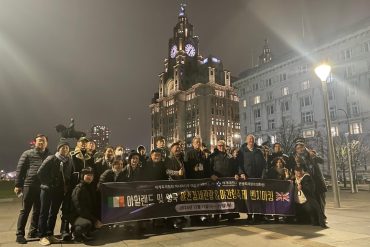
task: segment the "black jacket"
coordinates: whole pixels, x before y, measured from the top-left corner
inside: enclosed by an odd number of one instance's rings
[[[114,171],[110,169],[111,170],[107,170],[100,176],[99,183],[99,184],[103,183],[112,182],[126,182],[126,180],[122,171],[116,175]]]
[[[183,160],[180,158],[176,158],[175,156],[171,155],[165,160],[166,173],[168,176],[170,180],[174,180],[185,179],[185,166]],[[181,175],[179,175],[179,171],[182,167],[184,173]]]
[[[213,155],[210,159],[211,175],[215,175],[218,177],[234,177],[237,173],[238,175],[238,167],[237,167],[235,162],[233,162],[232,157],[226,153],[224,152],[217,152],[217,154]]]
[[[84,168],[90,167],[94,169],[94,173],[95,171],[95,167],[94,158],[87,152],[81,152],[80,150],[76,150],[76,151],[71,152],[72,164],[72,174],[71,178],[72,188],[73,188],[80,182],[81,178],[81,170]],[[97,179],[99,178],[95,178],[93,179]],[[95,181],[94,184],[96,185]]]
[[[255,145],[253,151],[249,150],[246,143],[241,146],[241,147],[237,157],[239,165],[239,172],[240,174],[244,174],[249,178],[262,178],[263,172],[266,168],[267,163],[266,162],[263,155],[262,151]]]
[[[15,187],[32,186],[40,187],[40,182],[37,174],[38,170],[42,164],[42,163],[50,154],[47,148],[44,152],[40,152],[35,149],[31,149],[24,151],[19,160],[16,171]]]
[[[210,170],[209,163],[206,157],[205,153],[200,150],[199,151],[193,148],[191,148],[186,154],[185,158],[185,162],[186,178],[191,179],[195,179],[208,178],[210,175]],[[203,169],[199,170],[198,168],[200,163]]]
[[[163,162],[161,161],[158,163],[153,163],[153,161],[149,159],[147,163],[143,168],[140,180],[143,181],[147,181],[164,180],[168,180],[168,176],[166,174],[166,168]]]
[[[96,214],[97,210],[96,199],[96,192],[94,187],[90,184],[84,183],[86,182],[81,182],[75,187],[72,193],[72,209],[71,222],[74,222],[77,217],[81,217],[89,220],[93,223],[95,223],[98,219]]]
[[[41,188],[47,190],[52,189],[50,190],[55,190],[62,191],[66,190],[69,184],[70,177],[71,173],[71,163],[69,158],[65,163],[60,160],[54,155],[49,155],[44,161],[39,169],[37,173],[41,183]]]
[[[137,166],[134,170],[131,165],[130,166],[129,164],[125,166],[122,171],[124,178],[125,182],[137,181],[142,179],[143,173],[143,169],[144,169],[142,165],[137,165]]]

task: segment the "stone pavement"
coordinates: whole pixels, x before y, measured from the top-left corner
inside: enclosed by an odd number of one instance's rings
[[[190,227],[186,228],[181,232],[175,232],[146,235],[139,238],[130,235],[126,233],[120,228],[111,230],[102,230],[96,233],[96,240],[88,243],[85,245],[102,246],[148,246],[152,247],[161,246],[178,246],[205,247],[210,246],[215,247],[220,246],[224,247],[229,246],[270,246],[268,247],[281,246],[287,247],[294,246],[341,246],[345,247],[360,246],[370,246],[370,193],[367,191],[361,191],[357,194],[352,194],[348,191],[341,191],[341,199],[342,207],[338,209],[333,208],[333,201],[331,193],[328,193],[327,213],[330,228],[326,229],[305,225],[273,224],[266,224],[250,226],[244,225],[245,221],[242,219],[237,221],[233,224],[221,224],[216,226],[200,227]],[[15,241],[15,236],[16,222],[20,206],[18,199],[14,202],[0,202],[0,247],[11,246],[20,246]],[[55,245],[58,246],[81,246],[85,244],[66,243]],[[31,241],[25,246],[40,246],[37,241]],[[56,228],[56,233],[60,230]]]

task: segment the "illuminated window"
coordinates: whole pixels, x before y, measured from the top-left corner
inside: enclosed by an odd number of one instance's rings
[[[333,137],[338,136],[339,136],[338,126],[337,128],[337,126],[333,126],[332,128],[331,126],[331,134]]]
[[[288,87],[284,87],[283,89],[282,87],[282,96],[285,96],[289,94],[289,88]]]
[[[302,112],[301,115],[302,123],[309,123],[313,122],[313,112],[311,111],[307,112]]]
[[[361,123],[354,122],[356,123],[351,123],[350,126],[351,134],[361,134],[362,132],[362,127]]]
[[[254,104],[259,104],[260,102],[260,96],[255,96],[254,99]]]
[[[247,107],[247,100],[243,100],[243,107]]]
[[[310,130],[304,130],[303,133],[303,137],[306,138],[314,137],[315,135],[315,131],[312,129],[308,129]]]
[[[305,97],[301,97],[300,100],[300,106],[303,107],[310,106],[312,104],[312,100],[311,96],[303,96]]]

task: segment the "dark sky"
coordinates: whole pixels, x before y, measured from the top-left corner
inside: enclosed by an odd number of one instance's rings
[[[0,169],[14,169],[20,154],[28,147],[28,143],[36,133],[41,132],[49,136],[51,150],[55,148],[57,137],[54,127],[59,123],[68,124],[69,118],[75,117],[77,129],[87,131],[93,123],[106,124],[112,130],[111,145],[123,144],[132,148],[140,144],[149,145],[150,135],[150,116],[148,107],[154,92],[158,87],[158,74],[163,71],[163,60],[167,55],[167,46],[177,20],[179,0],[77,0],[73,1],[53,0],[32,0],[26,1],[0,0],[0,136],[2,140],[0,151]],[[188,0],[187,14],[190,21],[194,26],[195,34],[200,36],[200,51],[203,56],[211,54],[223,60],[223,64],[235,76],[252,65],[252,53],[255,59],[262,49],[264,38],[268,38],[271,49],[275,56],[282,55],[292,49],[298,49],[302,44],[302,15],[306,42],[316,41],[324,34],[350,25],[369,16],[370,1],[366,0],[268,0],[243,1],[239,0]]]

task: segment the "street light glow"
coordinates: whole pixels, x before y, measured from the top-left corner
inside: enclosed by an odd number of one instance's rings
[[[314,71],[315,71],[315,74],[319,77],[321,81],[326,81],[331,71],[331,66],[327,64],[322,64],[318,66],[317,66]]]

